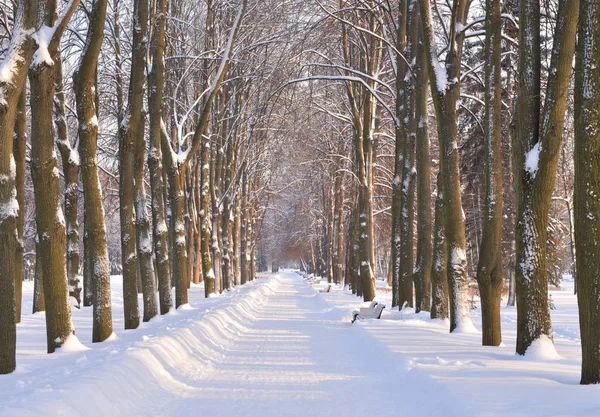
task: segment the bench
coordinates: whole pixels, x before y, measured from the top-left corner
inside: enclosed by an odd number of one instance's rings
[[[385,304],[380,303],[373,301],[369,307],[364,308],[360,308],[359,311],[354,311],[353,316],[352,323],[359,319],[380,319],[382,312],[385,307]]]
[[[321,293],[330,293],[332,288],[332,285],[330,284],[324,289],[318,291]]]

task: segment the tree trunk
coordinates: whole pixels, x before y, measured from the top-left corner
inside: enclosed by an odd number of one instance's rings
[[[133,126],[132,103],[129,102],[123,121],[119,126],[119,203],[121,242],[121,253],[123,292],[124,329],[136,329],[139,325],[139,310],[137,292],[137,277],[138,267],[137,262],[136,239],[133,186],[134,178],[134,137],[137,133],[135,130],[137,126]],[[133,77],[130,84],[130,92],[137,79]],[[132,69],[132,77],[136,62],[133,58]],[[129,99],[136,99],[130,94]],[[141,93],[136,91],[137,95]]]
[[[414,221],[415,183],[415,154],[417,129],[415,88],[412,68],[407,68],[407,73],[402,76],[404,80],[404,99],[402,115],[403,128],[405,136],[400,203],[400,272],[398,288],[398,305],[401,310],[406,305],[413,307],[413,271]],[[418,39],[418,5],[416,0],[409,0],[407,14],[407,39],[404,53],[408,62],[413,62],[417,59]]]
[[[45,299],[44,292],[43,275],[42,264],[41,260],[38,256],[38,245],[36,242],[36,249],[35,272],[34,290],[33,297],[32,314],[39,312],[45,312]]]
[[[106,340],[112,333],[112,319],[110,285],[110,275],[102,194],[98,172],[96,155],[98,128],[98,123],[96,103],[97,99],[96,80],[98,57],[102,44],[106,16],[107,0],[97,0],[94,4],[91,12],[90,21],[85,48],[78,68],[74,75],[74,86],[77,104],[77,114],[79,125],[79,151],[81,158],[82,181],[84,192],[84,207],[86,215],[87,244],[86,248],[89,252],[90,272],[92,276],[92,283],[94,300],[93,325],[93,342],[100,342]]]
[[[540,3],[533,0],[521,0],[520,7],[519,93],[515,110],[517,114],[515,141],[513,147],[515,182],[517,201],[516,246],[517,336],[516,352],[523,356],[531,344],[541,337],[552,338],[552,334],[548,300],[546,256],[547,221],[555,180],[563,128],[574,50],[579,1],[560,0],[548,78],[544,114],[540,110],[540,70],[541,66],[539,37]]]
[[[68,135],[65,105],[64,87],[62,69],[62,59],[57,59],[55,63],[57,67],[56,80],[57,91],[54,106],[56,130],[57,134],[56,143],[61,155],[65,182],[65,192],[64,199],[67,241],[66,247],[67,273],[70,297],[76,301],[76,305],[79,309],[81,304],[80,260],[79,243],[78,202],[79,191],[78,186],[80,166],[77,144],[72,148]]]
[[[36,206],[36,220],[38,240],[37,260],[41,261],[46,312],[47,353],[52,353],[64,343],[74,332],[71,317],[65,253],[66,243],[66,227],[60,200],[60,189],[58,163],[55,151],[53,116],[53,107],[56,77],[56,66],[54,61],[59,60],[57,50],[52,50],[47,60],[40,59],[39,50],[34,56],[34,60],[29,70],[31,119],[31,132],[33,139],[31,153],[31,168]],[[56,2],[48,1],[43,15],[38,17],[38,26],[53,27],[56,17]]]
[[[435,203],[434,237],[433,246],[433,256],[431,270],[432,292],[431,319],[449,319],[448,292],[447,265],[447,245],[445,237],[445,212],[443,192],[443,186],[441,178],[441,173],[438,173],[437,180],[437,197]]]
[[[209,207],[210,195],[210,165],[209,161],[210,151],[210,143],[206,142],[202,148],[201,159],[202,170],[201,183],[201,209],[200,213],[201,217],[202,249],[202,267],[204,275],[203,277],[205,288],[205,295],[207,298],[211,294],[215,293],[215,276],[213,268],[213,262],[211,250],[211,244],[212,238],[211,231]]]
[[[34,27],[36,16],[37,0],[22,0],[17,3],[17,8],[10,47],[2,63],[15,62],[11,77],[4,78],[0,83],[0,179],[0,237],[0,307],[0,374],[12,373],[16,366],[16,340],[15,271],[20,266],[15,264],[15,258],[21,244],[18,235],[19,204],[15,187],[16,175],[16,166],[13,154],[13,140],[18,102],[26,82],[27,72],[33,51],[33,38],[27,35]]]
[[[417,122],[416,152],[417,198],[417,244],[416,263],[414,272],[415,294],[415,311],[430,311],[432,290],[431,285],[431,274],[433,253],[432,240],[431,188],[431,170],[430,145],[428,131],[427,85],[428,81],[428,72],[424,48],[420,45],[417,56],[416,81],[416,114],[415,118]]]
[[[175,161],[171,161],[169,171],[169,196],[172,220],[171,223],[172,228],[171,232],[173,237],[173,258],[172,267],[173,279],[175,286],[175,304],[176,308],[188,303],[187,278],[187,255],[185,229],[185,194],[184,190],[185,172],[184,166]],[[163,142],[163,153],[171,151],[168,149],[164,149],[164,140]]]
[[[143,321],[146,322],[157,315],[156,289],[152,256],[152,241],[149,218],[146,208],[146,193],[144,180],[145,142],[145,120],[143,106],[146,61],[147,57],[148,15],[148,0],[135,0],[134,5],[134,19],[137,23],[134,28],[132,60],[128,102],[129,124],[125,126],[129,128],[125,135],[130,135],[134,144],[133,171],[133,196],[135,204],[135,228],[138,269],[142,284],[144,310]]]
[[[482,320],[482,345],[487,346],[499,346],[502,341],[500,313],[500,302],[503,283],[501,247],[502,243],[502,217],[503,203],[501,137],[501,35],[502,22],[500,0],[486,0],[485,85],[485,118],[484,123],[486,166],[486,196],[483,220],[483,229],[477,269],[477,280],[481,298]]]
[[[19,98],[16,116],[13,152],[15,160],[16,170],[15,182],[16,190],[16,198],[19,204],[19,215],[17,219],[17,231],[19,240],[22,242],[23,238],[25,209],[24,202],[24,194],[26,159],[27,133],[26,100],[26,93],[24,88]],[[22,310],[22,293],[23,271],[23,257],[24,249],[23,244],[17,246],[15,258],[15,295],[16,323],[20,323]]]
[[[165,30],[167,6],[166,0],[157,0],[155,23],[152,39],[152,68],[148,76],[149,140],[149,148],[148,163],[150,175],[152,206],[153,238],[158,280],[160,314],[166,314],[173,306],[171,287],[171,274],[168,255],[166,215],[164,192],[165,187],[163,179],[161,140],[162,131],[161,126],[163,92],[164,88],[164,76]]]
[[[406,137],[406,133],[402,123],[404,112],[404,106],[405,102],[404,97],[404,79],[406,72],[406,66],[405,61],[399,54],[396,58],[396,104],[395,108],[397,121],[395,128],[395,150],[394,179],[392,185],[392,210],[391,266],[392,284],[392,307],[399,306],[399,285],[401,273],[401,265],[400,261],[401,253],[401,207],[402,186],[403,180],[402,176],[404,165],[403,160]],[[398,0],[398,21],[396,31],[396,49],[400,52],[404,53],[406,45],[407,15],[408,11],[407,6],[407,0]]]
[[[440,65],[437,59],[437,51],[430,4],[428,0],[419,0],[424,44],[428,61],[431,91],[437,118],[440,158],[440,170],[442,174],[443,192],[446,222],[445,229],[447,249],[447,271],[449,284],[450,306],[450,331],[452,332],[460,328],[472,328],[467,296],[467,271],[465,221],[462,203],[457,118],[457,103],[460,93],[460,73],[464,33],[456,33],[457,28],[466,24],[468,5],[467,0],[454,0],[452,8],[452,20],[450,24],[451,30],[449,36],[454,39],[446,56],[445,73],[440,77]]]
[[[575,81],[575,186],[574,197],[576,245],[576,276],[578,288],[577,295],[579,310],[582,356],[581,384],[600,384],[600,306],[598,302],[600,294],[600,278],[598,274],[600,267],[600,245],[597,240],[600,235],[600,202],[598,198],[600,191],[600,160],[598,159],[600,146],[600,87],[598,83],[600,76],[600,27],[597,22],[600,17],[600,5],[597,1],[581,0],[581,8],[579,23]]]

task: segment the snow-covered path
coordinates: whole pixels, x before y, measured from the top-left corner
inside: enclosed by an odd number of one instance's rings
[[[407,374],[408,365],[402,356],[392,352],[363,327],[349,324],[347,308],[332,307],[316,290],[294,272],[285,272],[243,287],[231,297],[220,298],[218,305],[205,311],[201,307],[213,299],[199,301],[200,307],[181,311],[147,324],[138,331],[120,332],[116,340],[96,345],[89,350],[41,356],[24,357],[21,370],[0,382],[3,392],[0,396],[0,416],[80,416],[184,416],[201,415],[240,417],[297,416],[310,417],[340,415],[350,417],[400,415],[465,415],[465,408],[453,401],[444,386],[425,375],[413,372]]]
[[[284,273],[279,277],[275,292],[255,311],[253,320],[247,323],[247,328],[237,334],[219,362],[209,373],[188,377],[180,375],[185,381],[186,395],[182,397],[168,393],[155,415],[174,416],[192,415],[199,410],[212,416],[324,416],[339,415],[350,416],[389,415],[393,409],[400,415],[423,415],[423,411],[431,409],[430,387],[416,386],[417,381],[410,382],[412,388],[402,387],[401,378],[402,367],[394,368],[399,358],[361,328],[339,321],[337,315],[313,288],[294,273]],[[447,409],[439,415],[449,415]]]
[[[141,325],[137,330],[118,330],[122,323],[119,277],[113,279],[113,310],[116,314],[115,339],[97,344],[90,344],[90,308],[74,312],[75,326],[83,345],[74,345],[57,354],[45,355],[44,314],[25,315],[18,331],[17,372],[0,377],[0,417],[59,416],[193,416],[200,415],[238,417],[300,416],[304,417],[427,416],[495,417],[500,416],[599,416],[599,386],[579,386],[580,355],[576,303],[572,291],[552,291],[557,307],[552,314],[556,347],[560,356],[552,359],[540,354],[524,357],[514,356],[516,309],[502,308],[503,347],[482,347],[479,333],[448,334],[448,322],[430,320],[427,313],[386,308],[380,320],[367,320],[350,324],[351,311],[364,304],[354,296],[336,285],[330,293],[318,293],[325,283],[310,284],[293,271],[264,277],[219,296],[204,299],[203,287],[193,286],[190,292],[190,305]],[[390,306],[389,292],[382,288],[376,297]],[[475,326],[480,327],[480,310],[472,310]]]

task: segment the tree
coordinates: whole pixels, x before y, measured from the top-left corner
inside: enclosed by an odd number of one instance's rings
[[[165,65],[164,61],[165,49],[165,32],[167,5],[166,0],[158,0],[156,4],[155,25],[152,33],[151,62],[152,66],[148,76],[149,137],[149,144],[148,165],[150,173],[150,182],[152,202],[152,218],[154,251],[157,267],[160,314],[166,314],[173,306],[171,291],[172,286],[167,243],[166,209],[165,207],[161,139],[163,133],[161,124],[162,116]]]
[[[428,63],[431,92],[437,118],[440,160],[440,169],[442,181],[442,195],[444,199],[445,221],[445,242],[447,246],[447,269],[450,299],[450,332],[462,327],[467,328],[472,327],[467,299],[466,288],[467,287],[465,222],[462,201],[460,179],[457,120],[457,103],[460,93],[460,79],[464,32],[458,29],[465,27],[469,4],[467,0],[454,0],[452,4],[452,12],[450,24],[450,48],[447,52],[444,67],[439,64],[431,8],[429,0],[419,0],[423,35],[423,41]]]
[[[30,34],[34,32],[36,18],[37,0],[19,0],[17,6],[9,49],[0,67],[2,76],[0,80],[0,233],[3,237],[0,242],[0,374],[12,373],[16,366],[16,335],[15,270],[21,266],[15,264],[15,259],[20,242],[18,238],[17,221],[19,214],[19,204],[16,198],[16,170],[13,152],[13,136],[18,102],[26,82],[27,72],[33,53],[34,41]]]
[[[581,384],[600,384],[600,309],[598,302],[600,287],[598,272],[600,268],[600,245],[598,241],[600,234],[600,202],[598,198],[600,191],[600,166],[599,162],[600,136],[600,29],[597,22],[600,15],[600,3],[588,0],[581,0],[580,8],[575,77],[575,101],[574,108],[576,116],[575,125],[575,191],[574,195],[576,246],[576,272],[582,355]]]
[[[44,12],[37,15],[37,47],[29,71],[31,90],[30,101],[31,105],[32,159],[31,167],[36,203],[36,219],[38,239],[38,259],[41,263],[46,311],[46,328],[48,353],[52,353],[64,343],[74,332],[71,320],[65,251],[67,246],[66,241],[66,226],[60,200],[58,163],[55,151],[53,117],[53,107],[57,67],[55,61],[60,59],[58,46],[63,32],[78,3],[77,0],[72,1],[57,19],[57,2],[54,0],[40,1],[39,10]]]
[[[415,118],[417,123],[416,144],[417,231],[417,242],[416,263],[414,271],[415,293],[415,311],[430,311],[432,291],[431,282],[431,274],[433,253],[432,238],[431,189],[431,168],[430,143],[428,129],[428,108],[427,104],[428,96],[427,92],[428,76],[428,71],[424,48],[420,45],[417,52],[416,81],[416,111]]]
[[[482,319],[482,345],[498,346],[502,342],[501,331],[500,308],[501,293],[504,283],[502,271],[502,258],[501,254],[503,201],[501,139],[501,32],[502,24],[500,0],[486,0],[485,83],[485,114],[484,127],[485,131],[486,183],[486,193],[481,244],[477,269],[477,280],[481,299]]]
[[[541,107],[540,3],[533,0],[520,1],[519,66],[519,91],[515,107],[516,127],[513,143],[513,165],[517,200],[516,247],[517,339],[516,354],[524,355],[531,344],[541,337],[552,338],[552,334],[548,300],[546,260],[546,250],[548,215],[554,186],[562,136],[566,103],[574,52],[579,1],[560,0],[558,9],[543,111]]]
[[[104,210],[103,206],[101,185],[99,181],[96,155],[98,130],[96,77],[98,60],[104,34],[104,25],[106,17],[107,0],[96,0],[91,11],[86,41],[86,45],[73,78],[73,82],[76,96],[79,140],[79,151],[81,158],[81,171],[84,194],[85,224],[87,240],[84,250],[88,259],[88,270],[91,275],[93,294],[93,342],[100,342],[106,340],[112,333],[112,319],[109,264]]]

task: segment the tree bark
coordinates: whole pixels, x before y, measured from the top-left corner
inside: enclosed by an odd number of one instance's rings
[[[78,186],[80,166],[77,144],[72,147],[68,135],[66,115],[64,88],[61,59],[56,59],[54,63],[57,67],[56,80],[56,98],[54,103],[55,123],[57,136],[56,143],[61,155],[65,184],[64,206],[65,211],[67,242],[66,246],[67,274],[70,297],[76,301],[77,308],[81,307],[81,284],[79,275],[80,271],[79,234],[78,211],[78,197],[79,191]]]
[[[29,70],[31,119],[31,132],[33,139],[31,153],[31,168],[36,206],[36,220],[38,240],[37,260],[41,261],[46,311],[46,329],[48,354],[58,348],[74,333],[69,302],[69,295],[65,252],[66,244],[66,226],[60,200],[60,189],[58,163],[55,151],[53,116],[53,106],[56,81],[56,61],[59,57],[57,48],[48,48],[49,58],[43,59],[44,50],[38,49],[34,55],[34,59]],[[49,0],[43,4],[44,15],[38,15],[38,27],[46,26],[53,27],[57,17],[55,1]]]
[[[540,70],[541,66],[539,36],[540,4],[533,0],[522,0],[520,4],[519,94],[516,106],[517,119],[513,151],[517,205],[516,244],[517,338],[516,354],[524,355],[531,343],[543,336],[552,339],[552,334],[548,298],[546,259],[547,220],[555,181],[573,58],[579,4],[578,0],[560,0],[559,5],[543,116],[540,109]]]
[[[142,321],[146,322],[157,315],[157,306],[154,267],[152,257],[152,241],[150,223],[146,207],[146,194],[144,178],[145,144],[145,115],[143,109],[143,104],[148,32],[148,0],[135,0],[134,5],[134,21],[138,23],[134,26],[132,59],[128,105],[128,123],[124,127],[129,129],[124,132],[124,137],[132,136],[126,142],[133,142],[133,198],[135,205],[135,229],[137,257],[137,264],[142,285],[144,312]]]
[[[400,210],[403,180],[402,176],[404,164],[403,159],[406,137],[406,133],[401,122],[404,112],[404,78],[406,71],[406,66],[405,61],[399,54],[396,58],[396,104],[395,108],[397,121],[395,128],[395,150],[394,179],[392,185],[392,229],[391,260],[392,282],[392,307],[399,306],[399,285],[401,273],[401,210]],[[398,19],[396,31],[396,49],[404,54],[406,44],[407,16],[408,12],[407,5],[407,0],[398,0]]]
[[[581,384],[600,384],[600,308],[598,301],[600,294],[600,282],[598,274],[600,267],[600,245],[598,241],[600,234],[600,202],[598,198],[600,191],[600,84],[600,27],[597,22],[600,17],[600,3],[589,0],[581,0],[579,23],[575,79],[575,181],[574,206],[575,212],[577,296],[579,309],[582,357]]]
[[[413,271],[414,221],[415,183],[415,154],[417,129],[415,87],[414,73],[413,68],[407,67],[406,72],[402,77],[404,81],[404,99],[402,117],[403,128],[405,135],[400,204],[400,251],[400,274],[398,288],[398,305],[401,310],[406,305],[413,307]],[[416,0],[409,0],[407,14],[407,39],[404,55],[409,62],[413,62],[417,59],[418,39],[418,5]]]
[[[74,75],[74,86],[77,104],[77,113],[79,125],[79,151],[81,158],[82,181],[84,192],[84,206],[86,219],[87,241],[86,250],[89,250],[90,273],[92,274],[92,284],[94,300],[93,325],[93,333],[92,342],[100,342],[106,340],[112,333],[112,318],[110,288],[110,274],[101,186],[98,174],[96,154],[98,129],[98,123],[96,103],[96,80],[98,57],[102,44],[106,16],[107,0],[98,0],[94,3],[91,13],[86,45],[77,70]]]
[[[149,138],[149,148],[148,163],[150,174],[154,252],[156,259],[158,282],[160,314],[166,314],[173,306],[171,290],[172,286],[167,237],[168,230],[167,228],[164,189],[161,142],[162,129],[161,125],[164,84],[164,74],[165,32],[167,5],[166,0],[157,0],[155,23],[152,40],[152,68],[148,76]]]
[[[427,91],[428,77],[428,71],[424,49],[420,44],[417,56],[416,79],[416,113],[415,118],[417,122],[416,152],[417,198],[417,244],[416,263],[414,271],[415,295],[415,311],[430,311],[432,291],[431,286],[431,274],[433,253],[432,236],[431,189],[431,169],[430,146],[428,131],[428,107],[427,103],[428,97]]]
[[[15,182],[16,190],[16,198],[19,204],[19,215],[17,219],[17,229],[18,237],[21,242],[17,247],[15,258],[15,297],[16,323],[20,323],[22,310],[23,259],[24,247],[22,242],[23,238],[25,209],[24,204],[24,194],[26,159],[27,133],[26,100],[26,93],[23,88],[18,103],[16,117],[13,150],[16,168]]]
[[[461,26],[465,26],[469,2],[465,0],[455,0],[452,5],[451,29],[449,35],[452,40],[446,57],[444,74],[440,74],[441,69],[437,57],[437,51],[430,4],[428,0],[420,0],[420,6],[424,45],[428,59],[429,74],[432,96],[437,118],[438,136],[440,143],[440,170],[442,174],[444,205],[446,221],[445,229],[447,249],[447,271],[449,284],[450,306],[450,333],[462,327],[467,328],[472,327],[467,297],[467,271],[465,221],[462,203],[457,118],[457,103],[460,93],[460,73],[464,33],[456,31]]]
[[[16,198],[16,166],[13,154],[13,139],[18,101],[26,82],[27,72],[33,52],[33,38],[27,34],[34,29],[37,6],[37,0],[22,0],[17,3],[14,27],[10,46],[3,62],[15,62],[11,77],[7,77],[0,82],[0,235],[4,238],[0,239],[0,374],[12,373],[16,366],[16,333],[15,272],[18,267],[15,263],[15,258],[20,245],[17,226],[19,214],[19,204]]]
[[[44,290],[43,277],[42,264],[41,259],[39,259],[37,255],[38,251],[38,244],[36,243],[35,275],[33,299],[32,308],[32,314],[45,311],[45,303]]]
[[[504,282],[502,271],[502,217],[503,203],[501,137],[501,34],[502,23],[500,0],[486,0],[485,83],[485,103],[484,138],[486,161],[486,197],[484,210],[483,229],[477,269],[477,279],[481,299],[482,321],[482,344],[489,346],[499,346],[502,341],[501,331],[500,308],[501,293]]]
[[[431,271],[432,289],[432,302],[430,315],[432,319],[445,319],[449,318],[447,266],[447,247],[445,229],[446,222],[445,219],[445,211],[441,173],[438,173],[437,180],[437,197],[435,203],[434,240],[433,245],[433,255]]]

